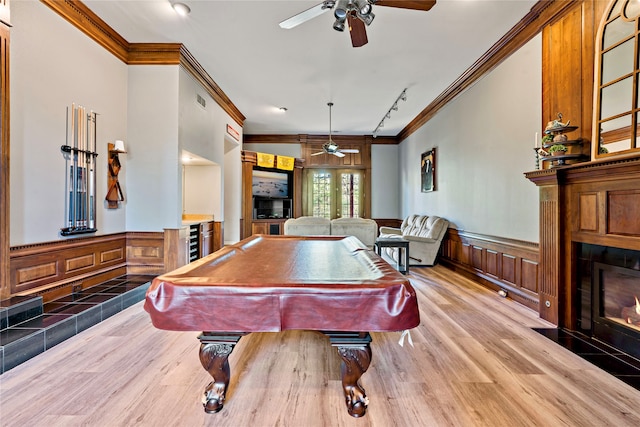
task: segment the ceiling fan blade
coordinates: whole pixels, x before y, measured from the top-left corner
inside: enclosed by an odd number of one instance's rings
[[[339,151],[343,153],[359,153],[359,150],[357,149],[340,149]]]
[[[323,154],[325,154],[325,151],[319,151],[321,152],[312,153],[311,156],[315,156]]]
[[[332,153],[334,155],[341,158],[346,156],[345,155],[345,154],[340,151],[336,151]]]
[[[293,28],[326,12],[329,8],[325,7],[324,1],[321,3],[291,17],[279,23],[279,26],[284,29],[289,29]]]
[[[436,0],[379,0],[375,2],[375,6],[376,5],[415,10],[428,11],[436,4]]]
[[[348,17],[348,22],[351,38],[353,48],[363,46],[368,43],[365,24],[364,22],[353,15],[349,14]]]

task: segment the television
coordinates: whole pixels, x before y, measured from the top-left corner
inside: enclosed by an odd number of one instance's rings
[[[289,174],[285,172],[278,172],[258,169],[254,169],[252,179],[252,194],[254,197],[273,198],[290,198],[289,189]]]

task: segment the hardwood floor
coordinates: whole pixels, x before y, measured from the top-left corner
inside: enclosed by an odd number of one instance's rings
[[[410,278],[419,295],[422,323],[412,331],[413,345],[398,346],[399,333],[373,333],[373,360],[362,381],[370,400],[367,416],[356,420],[346,413],[340,381],[340,359],[323,334],[306,331],[251,334],[242,338],[230,357],[231,381],[224,409],[218,414],[204,414],[200,400],[210,377],[199,363],[197,333],[171,332],[154,329],[140,302],[0,376],[0,425],[8,426],[272,426],[640,426],[640,392],[530,329],[534,327],[551,327],[534,312],[510,300],[504,299],[439,265],[432,268],[411,270]]]

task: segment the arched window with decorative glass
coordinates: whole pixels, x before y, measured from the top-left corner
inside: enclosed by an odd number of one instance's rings
[[[640,0],[615,0],[611,3],[600,24],[596,41],[596,69],[597,83],[594,89],[595,108],[594,113],[594,131],[592,147],[592,159],[613,155],[624,154],[633,154],[640,151],[640,87],[639,34]]]

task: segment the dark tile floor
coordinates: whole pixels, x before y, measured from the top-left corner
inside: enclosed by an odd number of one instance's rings
[[[73,336],[142,300],[153,276],[143,275],[125,275],[62,298],[43,304],[41,297],[20,297],[0,302],[0,374],[22,363]]]
[[[561,329],[533,328],[538,332],[564,347],[640,391],[640,360],[578,332]]]

